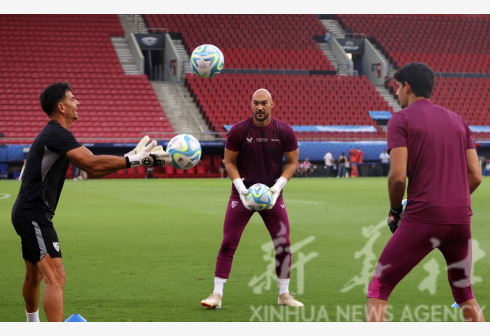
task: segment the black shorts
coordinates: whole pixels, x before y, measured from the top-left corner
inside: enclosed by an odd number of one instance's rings
[[[21,238],[23,258],[35,264],[39,261],[48,253],[51,258],[61,258],[62,256],[57,234],[53,226],[35,222],[34,221],[30,223],[14,224],[14,227],[17,233]]]

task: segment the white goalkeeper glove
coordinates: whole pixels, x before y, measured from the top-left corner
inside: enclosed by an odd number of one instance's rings
[[[136,147],[132,150],[124,155],[124,157],[128,157],[130,155],[135,155],[140,153],[145,147],[149,141],[149,138],[146,134],[140,141]]]
[[[246,199],[246,198],[248,194],[248,190],[243,183],[242,179],[241,178],[237,178],[233,180],[233,183],[239,194],[241,200],[245,208],[249,210],[252,210]]]
[[[172,162],[170,154],[165,152],[161,146],[156,146],[157,142],[154,140],[138,153],[134,155],[126,155],[127,168],[131,168],[141,166],[145,166],[149,167],[153,166],[162,167]],[[138,146],[145,140],[143,138]],[[137,150],[137,148],[134,149]]]
[[[164,150],[162,146],[155,146],[151,151],[151,155],[155,155],[156,157],[156,163],[152,166],[163,167],[172,164],[172,160],[171,155]]]
[[[270,190],[272,193],[272,199],[270,205],[265,209],[268,210],[269,210],[273,208],[282,190],[288,181],[287,179],[281,176]]]

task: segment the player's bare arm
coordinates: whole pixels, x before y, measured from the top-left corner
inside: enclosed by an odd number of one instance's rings
[[[481,170],[480,167],[480,163],[478,159],[477,153],[475,149],[466,149],[467,162],[467,166],[468,178],[470,193],[471,194],[477,189],[480,184],[482,180]]]
[[[299,153],[299,149],[297,149],[291,152],[285,152],[284,155],[286,159],[286,165],[281,176],[287,179],[288,180],[290,180],[296,170],[298,165]]]
[[[291,152],[287,152],[283,153],[286,159],[287,164],[278,180],[276,182],[271,188],[270,190],[272,193],[272,199],[270,204],[267,208],[267,211],[271,209],[275,206],[276,202],[288,180],[292,177],[295,172],[297,168],[299,155],[299,148]]]
[[[97,178],[103,177],[119,170],[127,168],[126,157],[121,157],[106,155],[94,155],[90,150],[83,146],[82,146],[66,153],[66,155],[75,166],[87,172]]]
[[[397,230],[399,221],[400,221],[403,210],[402,201],[405,191],[406,183],[406,176],[408,153],[408,149],[405,147],[398,147],[392,149],[390,154],[392,158],[391,165],[391,170],[388,179],[388,187],[390,202],[390,207],[389,216],[387,222],[391,232],[393,233]]]
[[[236,160],[238,156],[239,152],[232,151],[225,148],[225,153],[224,157],[225,163],[225,167],[235,187],[239,194],[241,200],[245,208],[249,210],[252,210],[249,205],[246,199],[247,193],[248,195],[248,190],[245,186],[242,180],[236,165]]]
[[[390,173],[388,179],[388,188],[391,207],[394,209],[400,207],[402,202],[405,191],[406,183],[406,176],[408,156],[408,151],[406,147],[398,147],[391,149],[390,153],[391,163],[391,168]]]
[[[230,178],[233,182],[236,178],[241,178],[236,165],[236,160],[239,154],[239,152],[235,152],[227,149],[228,148],[225,148],[224,155],[225,164],[225,168],[228,173]]]
[[[89,173],[97,178],[105,176],[119,170],[126,168],[132,168],[140,166],[155,166],[162,167],[166,165],[171,164],[172,160],[169,154],[164,151],[162,146],[157,146],[157,143],[154,139],[150,144],[146,145],[149,139],[146,135],[134,149],[121,158],[121,157],[105,155],[96,156],[89,150],[85,147],[79,147],[66,153],[67,156],[75,166]]]

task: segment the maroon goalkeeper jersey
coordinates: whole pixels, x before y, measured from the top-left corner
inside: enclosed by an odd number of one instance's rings
[[[283,153],[292,152],[298,148],[296,136],[291,126],[272,117],[270,124],[266,127],[255,126],[253,116],[243,121],[237,123],[230,129],[225,147],[229,150],[235,152],[239,152],[236,163],[239,172],[245,186],[248,188],[256,183],[262,183],[270,187],[274,185],[276,180],[281,176],[283,169]],[[232,196],[240,197],[237,191],[233,184],[232,189]]]

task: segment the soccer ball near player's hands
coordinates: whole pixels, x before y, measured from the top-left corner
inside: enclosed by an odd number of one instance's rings
[[[402,200],[402,204],[403,208],[402,214],[400,216],[401,220],[404,217],[405,213],[405,211],[407,203],[407,199],[403,199],[405,200]]]
[[[206,44],[198,47],[194,50],[190,58],[190,60],[193,72],[197,75],[204,78],[210,78],[215,76],[219,74],[224,67],[224,57],[221,51],[217,47],[213,45]]]
[[[249,192],[246,199],[252,210],[261,211],[266,209],[270,204],[272,200],[272,194],[269,187],[260,183],[258,183],[251,186],[248,190]]]
[[[195,166],[196,166],[200,159],[202,151],[201,146],[199,142],[196,138],[191,135],[185,134],[181,134],[171,139],[168,144],[166,148],[167,153],[169,153],[172,159],[172,164],[176,169],[186,170]]]

